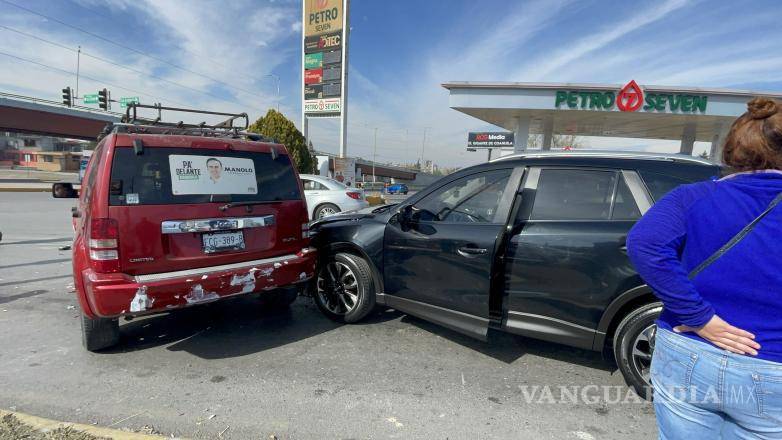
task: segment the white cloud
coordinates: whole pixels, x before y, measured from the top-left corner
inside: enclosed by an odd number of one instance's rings
[[[90,10],[74,8],[75,13],[118,14],[147,23],[146,29],[136,29],[136,33],[159,38],[146,46],[163,48],[161,53],[145,47],[142,40],[126,39],[118,42],[153,56],[146,57],[18,9],[0,18],[0,23],[73,48],[81,44],[83,51],[148,74],[140,74],[84,56],[81,61],[82,85],[93,88],[116,84],[110,88],[114,96],[143,95],[142,102],[158,101],[181,106],[202,107],[225,111],[248,111],[255,117],[276,103],[275,78],[268,74],[297,55],[297,49],[284,45],[295,33],[298,4],[259,5],[248,1],[235,1],[227,3],[189,2],[185,8],[181,2],[163,1],[133,2],[122,0],[114,0],[109,3],[95,3],[89,0],[79,0]],[[5,68],[0,73],[0,84],[7,90],[23,91],[34,96],[59,96],[59,88],[76,83],[73,77],[0,56]],[[31,38],[0,29],[4,43],[2,51],[69,71],[75,71],[76,53]],[[39,7],[28,6],[45,15],[49,13]],[[123,91],[117,86],[123,86],[138,92]],[[103,81],[91,81],[85,77],[92,77]],[[99,28],[90,30],[101,35]],[[259,42],[273,47],[258,46]],[[282,110],[292,111],[284,105]],[[57,16],[66,22],[70,19]]]
[[[614,22],[603,23],[604,28],[601,32],[589,35],[579,40],[565,44],[561,50],[554,54],[541,54],[523,69],[513,76],[530,80],[545,79],[550,75],[566,66],[570,63],[588,54],[600,49],[630,33],[638,31],[651,24],[663,18],[688,4],[688,0],[669,0],[659,3],[655,3],[653,7],[640,10],[632,16],[620,20],[618,24]]]

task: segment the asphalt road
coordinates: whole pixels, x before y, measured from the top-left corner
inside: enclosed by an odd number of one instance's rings
[[[309,299],[301,297],[288,313],[270,314],[260,308],[256,299],[250,296],[176,313],[122,322],[123,343],[113,351],[97,354],[85,352],[80,345],[77,304],[72,291],[70,252],[57,250],[71,239],[69,210],[73,200],[52,200],[48,194],[0,193],[0,228],[4,235],[0,247],[0,407],[49,418],[129,429],[152,426],[162,433],[197,438],[268,439],[272,434],[281,439],[379,438],[428,439],[553,439],[656,438],[652,405],[634,400],[615,403],[628,393],[621,376],[596,353],[500,334],[489,345],[394,311],[379,312],[369,323],[340,326],[323,317]],[[608,392],[586,393],[586,399],[561,398],[560,385],[583,393],[606,385]]]

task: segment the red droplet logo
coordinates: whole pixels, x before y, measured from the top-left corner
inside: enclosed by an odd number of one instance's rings
[[[328,0],[317,0],[316,3],[316,9],[321,10],[321,9],[325,9],[328,5]]]
[[[641,106],[643,102],[643,91],[634,80],[632,80],[621,89],[617,96],[617,106],[621,111],[628,112],[632,112],[638,110]]]

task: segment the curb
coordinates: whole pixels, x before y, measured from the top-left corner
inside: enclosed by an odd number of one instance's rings
[[[99,437],[104,437],[115,440],[157,440],[170,439],[169,437],[145,434],[136,433],[107,428],[90,425],[57,421],[43,418],[22,413],[11,411],[0,410],[0,418],[10,414],[17,418],[21,422],[37,430],[45,432],[54,430],[58,428],[69,428]]]

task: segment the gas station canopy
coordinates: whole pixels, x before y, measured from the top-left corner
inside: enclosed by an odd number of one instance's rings
[[[692,154],[694,141],[712,142],[712,157],[719,157],[724,139],[733,121],[746,111],[746,103],[755,96],[764,96],[782,99],[782,94],[739,90],[651,86],[639,86],[634,80],[625,85],[562,83],[475,82],[450,82],[441,85],[450,91],[449,104],[452,108],[486,122],[515,132],[514,152],[524,151],[529,134],[543,134],[543,149],[550,149],[553,134],[568,135],[681,140],[680,153]]]

